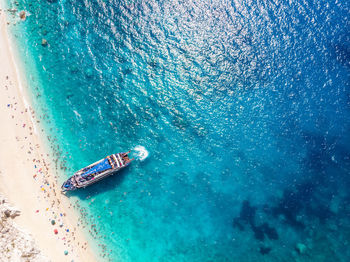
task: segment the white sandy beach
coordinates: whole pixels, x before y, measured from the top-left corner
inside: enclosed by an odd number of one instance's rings
[[[0,6],[0,108],[0,121],[1,125],[0,134],[1,143],[0,152],[0,195],[4,196],[9,203],[21,211],[20,215],[11,220],[19,228],[31,235],[40,254],[46,261],[97,261],[78,225],[78,218],[67,198],[60,193],[60,187],[55,178],[55,171],[47,150],[39,134],[36,130],[40,129],[40,124],[32,108],[26,103],[26,83],[17,71],[15,57],[10,48],[10,41],[7,31],[9,26],[6,21],[8,13]],[[0,257],[0,261],[31,261],[30,257],[22,258],[20,252],[15,254],[8,250],[4,250]],[[15,242],[11,247],[15,249],[17,244]],[[51,225],[51,220],[55,220],[55,225]],[[58,233],[53,233],[56,228]],[[0,242],[0,247],[5,244]]]

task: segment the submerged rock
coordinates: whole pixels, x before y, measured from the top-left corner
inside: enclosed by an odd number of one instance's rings
[[[268,247],[262,246],[259,248],[259,252],[263,255],[269,254],[272,249],[270,248],[272,247]]]
[[[19,14],[19,16],[21,20],[25,20],[26,18],[26,12],[22,10]]]
[[[306,245],[305,245],[301,243],[297,243],[296,247],[296,251],[300,254],[304,254],[305,253],[307,249]]]
[[[89,69],[86,69],[85,73],[87,77],[90,77],[88,78],[92,77],[93,73],[92,69],[91,68],[87,68]]]
[[[41,45],[45,47],[49,44],[48,43],[46,39],[42,39]]]
[[[75,65],[73,65],[69,68],[72,73],[77,73],[79,70],[79,68]]]

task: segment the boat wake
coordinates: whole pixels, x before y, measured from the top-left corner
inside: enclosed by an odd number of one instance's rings
[[[146,149],[146,148],[140,145],[138,145],[133,148],[133,154],[135,154],[135,156],[134,156],[136,160],[143,161],[148,157],[149,153]]]

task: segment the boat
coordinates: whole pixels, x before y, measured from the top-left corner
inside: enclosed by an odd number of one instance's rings
[[[101,180],[128,166],[135,158],[130,159],[129,156],[130,150],[129,152],[113,154],[106,157],[86,167],[81,169],[68,179],[64,182],[61,188],[62,192],[71,191],[81,188],[84,188]]]

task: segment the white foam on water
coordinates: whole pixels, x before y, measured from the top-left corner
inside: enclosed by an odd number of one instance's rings
[[[148,157],[149,153],[146,149],[146,148],[140,145],[138,145],[133,148],[133,152],[134,150],[136,155],[135,158],[138,160],[143,161]]]

